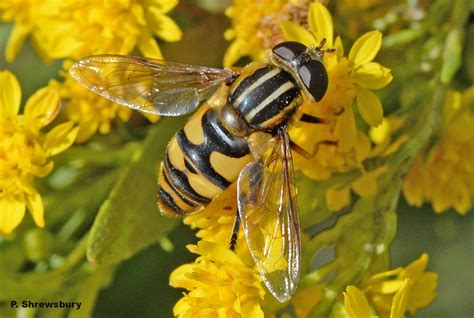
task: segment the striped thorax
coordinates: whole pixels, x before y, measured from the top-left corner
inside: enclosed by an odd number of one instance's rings
[[[231,87],[231,92],[229,96],[229,103],[251,128],[255,130],[269,130],[283,123],[294,111],[301,102],[299,89],[296,82],[290,74],[282,69],[272,65],[265,65],[246,77],[236,81]]]

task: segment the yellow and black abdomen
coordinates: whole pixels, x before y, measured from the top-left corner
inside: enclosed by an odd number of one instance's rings
[[[165,156],[161,164],[159,180],[158,205],[163,213],[173,216],[182,216],[196,211],[206,206],[219,194],[235,181],[244,166],[252,160],[247,142],[244,138],[232,135],[223,125],[219,115],[219,111],[202,106],[190,119],[184,127],[177,132],[168,145]]]

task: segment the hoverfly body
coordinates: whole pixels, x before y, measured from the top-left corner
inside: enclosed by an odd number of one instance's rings
[[[148,113],[169,116],[178,116],[192,112],[203,104],[169,142],[160,168],[157,200],[162,213],[173,216],[184,216],[202,209],[231,184],[237,182],[238,209],[233,232],[230,241],[230,249],[235,249],[238,230],[242,224],[248,246],[265,285],[279,302],[287,302],[295,292],[301,271],[300,234],[291,150],[304,151],[291,142],[287,130],[290,121],[298,114],[297,110],[304,100],[320,101],[327,90],[328,79],[323,60],[324,53],[335,51],[331,49],[322,50],[324,39],[318,47],[309,47],[297,42],[283,42],[270,49],[266,61],[247,65],[238,72],[175,63],[147,58],[110,55],[91,56],[78,61],[69,70],[73,77],[90,90],[114,102]],[[253,146],[254,140],[265,140],[266,157],[251,150],[259,148]],[[298,120],[319,123],[319,119],[306,114],[299,115]],[[268,138],[252,138],[263,135]]]

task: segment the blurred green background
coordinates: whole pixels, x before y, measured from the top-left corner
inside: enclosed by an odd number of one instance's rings
[[[469,213],[465,217],[451,211],[436,216],[429,205],[419,209],[408,206],[402,198],[398,208],[398,233],[391,247],[392,257],[392,268],[406,265],[419,257],[423,252],[427,252],[430,257],[428,270],[439,273],[438,295],[434,303],[414,316],[419,318],[474,317],[474,213]],[[169,273],[179,265],[193,260],[194,256],[185,249],[185,245],[196,242],[194,235],[187,226],[180,225],[168,236],[175,246],[172,252],[165,252],[160,246],[156,245],[150,247],[120,265],[112,284],[100,294],[95,310],[94,316],[98,318],[119,317],[171,317],[172,307],[182,292],[168,286]],[[222,34],[229,24],[228,19],[221,13],[210,13],[187,2],[180,4],[173,14],[174,18],[184,31],[184,40],[174,44],[160,43],[165,57],[170,60],[208,66],[220,66],[223,54],[228,44],[223,38]],[[55,78],[60,67],[60,61],[48,65],[39,60],[32,48],[27,44],[13,64],[5,63],[3,52],[12,26],[0,24],[0,70],[8,69],[13,72],[18,78],[22,87],[22,103],[36,90],[46,85],[51,78]]]

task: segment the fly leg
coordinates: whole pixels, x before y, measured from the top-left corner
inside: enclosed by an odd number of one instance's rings
[[[292,141],[290,141],[290,145],[292,150],[304,157],[304,158],[309,159],[313,158],[318,152],[319,150],[319,146],[323,144],[330,145],[337,145],[337,142],[326,140],[322,140],[324,141],[317,142],[313,151],[309,152],[304,149]],[[305,123],[314,124],[324,124],[329,122],[326,119],[320,118],[310,115],[306,113],[303,113],[299,120],[300,121]]]
[[[301,117],[300,116],[299,121],[307,123],[316,124],[321,124],[328,123],[328,121],[322,118],[320,118],[310,115],[306,113],[303,113]]]
[[[240,227],[240,223],[241,221],[240,216],[238,210],[237,211],[235,218],[233,229],[230,241],[230,249],[231,251],[235,251],[238,235]]]

